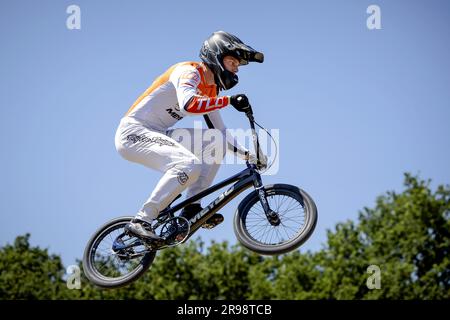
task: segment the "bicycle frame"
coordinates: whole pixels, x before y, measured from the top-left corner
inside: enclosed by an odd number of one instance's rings
[[[201,211],[189,220],[190,226],[190,230],[189,234],[185,240],[191,237],[194,232],[198,230],[203,223],[229,202],[241,193],[253,185],[256,188],[261,188],[262,184],[261,177],[257,170],[255,165],[248,162],[246,162],[247,168],[239,173],[221,182],[214,185],[194,196],[181,202],[173,207],[168,207],[160,213],[159,217],[164,216],[168,216],[173,217],[175,212],[183,208],[187,205],[200,199],[230,184],[234,183],[233,185],[220,195]]]
[[[196,195],[189,198],[181,202],[173,207],[169,206],[161,212],[158,218],[165,217],[174,217],[174,213],[187,205],[200,199],[230,184],[234,183],[232,186],[220,195],[201,211],[189,220],[190,227],[190,231],[185,240],[189,239],[210,217],[238,195],[253,185],[258,192],[261,203],[267,215],[271,213],[266,197],[265,191],[263,187],[261,176],[257,170],[257,166],[246,161],[247,168],[239,173],[223,181],[212,186]],[[261,151],[259,145],[259,140],[255,130],[253,114],[250,106],[245,115],[248,117],[252,131],[253,141],[255,147],[257,160],[259,162]]]

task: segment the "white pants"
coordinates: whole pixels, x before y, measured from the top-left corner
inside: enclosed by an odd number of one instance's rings
[[[123,118],[117,130],[115,138],[116,149],[122,157],[130,161],[135,162],[164,173],[151,194],[136,216],[149,222],[155,219],[161,210],[167,207],[173,199],[187,188],[187,198],[195,195],[210,186],[218,170],[224,155],[226,143],[224,133],[216,129],[178,129],[170,130],[164,133],[147,127],[140,123]]]

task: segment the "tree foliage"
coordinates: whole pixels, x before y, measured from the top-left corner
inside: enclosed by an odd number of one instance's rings
[[[65,281],[63,281],[64,269],[60,257],[48,254],[47,249],[41,249],[38,247],[30,247],[29,240],[30,235],[28,234],[16,238],[13,245],[7,245],[0,249],[0,299],[51,299],[55,297],[63,297],[66,291]]]
[[[374,208],[365,208],[359,213],[358,222],[348,221],[337,224],[334,229],[327,232],[327,240],[322,249],[316,252],[305,252],[297,251],[280,256],[263,257],[249,251],[238,245],[230,246],[227,242],[214,243],[207,247],[198,239],[187,244],[159,252],[150,270],[139,280],[127,287],[114,290],[102,290],[92,286],[83,278],[81,290],[68,290],[64,278],[65,270],[58,255],[49,255],[46,249],[29,246],[29,234],[17,237],[13,245],[7,245],[0,249],[0,299],[450,299],[450,187],[440,185],[434,193],[430,188],[430,182],[405,173],[405,189],[400,193],[390,192],[378,197]],[[380,269],[380,289],[369,288],[367,284],[371,274],[368,269],[372,264]]]

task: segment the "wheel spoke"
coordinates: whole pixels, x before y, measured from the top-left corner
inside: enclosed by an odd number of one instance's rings
[[[303,205],[298,199],[288,194],[280,193],[282,194],[272,194],[267,196],[267,200],[270,208],[279,215],[280,224],[275,226],[270,223],[258,198],[246,213],[244,227],[249,236],[258,242],[267,245],[280,245],[291,240],[299,234],[304,227],[306,220],[306,213]]]
[[[112,227],[111,229],[105,231],[105,233],[98,238],[93,247],[94,254],[92,263],[95,271],[104,277],[116,278],[127,274],[131,272],[136,268],[147,250],[145,246],[137,239],[133,237],[126,236],[123,232],[124,223]],[[128,248],[120,250],[116,253],[112,250],[113,244],[119,237]],[[134,255],[141,254],[139,257],[132,258],[126,258],[126,256]],[[118,256],[123,254],[123,258]]]

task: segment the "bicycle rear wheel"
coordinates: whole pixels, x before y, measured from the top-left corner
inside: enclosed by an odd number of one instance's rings
[[[100,228],[90,239],[86,247],[83,258],[83,265],[84,273],[90,282],[102,288],[115,288],[124,286],[138,279],[150,266],[155,258],[156,252],[148,249],[141,240],[125,233],[124,226],[131,221],[132,217],[121,217],[110,221]]]
[[[257,253],[267,255],[273,255],[285,253],[294,250],[302,244],[310,237],[314,230],[317,222],[317,208],[312,198],[303,190],[295,186],[284,184],[275,184],[265,186],[267,200],[271,209],[278,214],[280,221],[279,225],[272,225],[268,220],[265,214],[258,195],[257,191],[252,192],[245,198],[241,202],[236,212],[234,222],[234,230],[237,238],[243,246]]]

